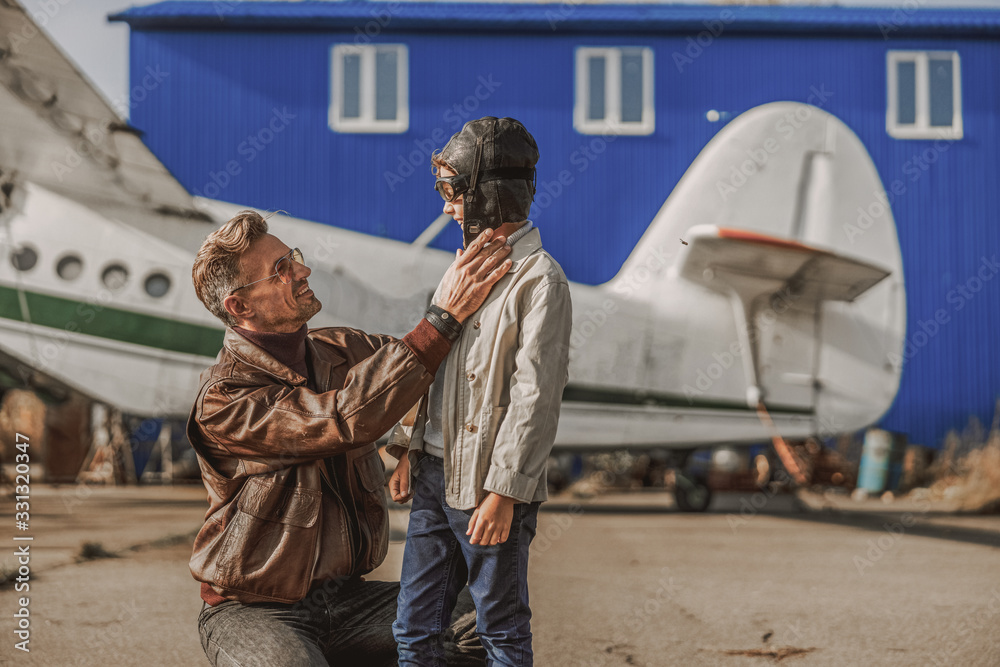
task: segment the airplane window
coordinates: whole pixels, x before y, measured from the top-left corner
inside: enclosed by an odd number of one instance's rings
[[[147,277],[145,281],[145,290],[147,294],[155,298],[159,298],[165,296],[168,292],[171,286],[170,278],[166,274],[160,273],[154,273]]]
[[[105,268],[102,274],[102,282],[107,288],[116,291],[121,289],[127,284],[128,278],[128,272],[126,268],[120,264],[112,264]]]
[[[19,271],[27,271],[32,269],[36,264],[38,260],[38,253],[32,248],[28,246],[22,246],[11,252],[10,259],[12,266]]]
[[[65,280],[75,280],[82,273],[83,263],[81,259],[75,255],[67,255],[59,260],[56,267],[57,276]]]

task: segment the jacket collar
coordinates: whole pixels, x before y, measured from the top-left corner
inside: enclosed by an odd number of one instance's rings
[[[271,355],[239,334],[231,328],[227,327],[224,339],[224,348],[240,361],[292,385],[305,385],[308,379],[281,363]],[[308,336],[306,340],[307,354],[307,362],[319,377],[327,377],[332,368],[347,361],[344,357],[331,347],[325,347],[321,353],[312,339]]]
[[[321,350],[315,341],[307,337],[306,342],[308,359],[316,388],[321,392],[329,390],[328,382],[332,374],[332,369],[341,364],[346,363],[347,359],[331,346],[324,346]]]
[[[542,245],[539,232],[537,227],[533,227],[527,234],[515,242],[508,257],[512,262],[512,266],[508,273],[516,273],[523,265],[526,258],[538,251],[542,250]]]

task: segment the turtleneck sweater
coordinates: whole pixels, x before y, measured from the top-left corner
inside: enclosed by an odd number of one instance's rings
[[[236,326],[232,327],[236,332],[246,339],[272,356],[278,361],[304,377],[309,377],[306,359],[306,339],[308,331],[307,325],[303,324],[297,331],[289,333],[269,332],[261,332],[249,330]]]
[[[300,329],[292,333],[258,332],[234,326],[234,331],[269,354],[277,360],[304,377],[309,377],[306,359],[306,340],[308,332],[307,324],[303,324]],[[407,345],[430,374],[434,374],[450,350],[451,343],[425,319],[421,319],[417,326],[402,338],[402,342]]]

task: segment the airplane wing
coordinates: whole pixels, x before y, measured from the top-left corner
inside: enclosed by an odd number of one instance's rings
[[[102,212],[135,207],[162,214],[200,219],[205,217],[195,211],[190,195],[141,141],[141,133],[122,119],[129,102],[121,101],[113,108],[15,0],[4,0],[0,2],[0,170],[0,182],[30,181]],[[150,75],[150,85],[157,85],[155,72]]]
[[[127,123],[128,100],[109,103],[16,0],[0,0],[0,251],[12,259],[0,263],[0,388],[25,387],[57,399],[73,388],[93,398],[149,414],[181,414],[185,402],[172,397],[187,389],[213,351],[176,349],[176,345],[152,345],[147,338],[123,342],[122,337],[155,331],[148,318],[157,317],[221,337],[221,330],[197,304],[190,282],[190,261],[214,221],[143,143],[140,132]],[[128,285],[111,283],[105,274],[114,267],[115,275],[131,275]],[[148,87],[158,86],[165,74],[149,71]],[[149,280],[159,281],[160,292],[151,293],[145,286]],[[63,259],[78,268],[62,273]]]
[[[798,304],[815,304],[826,300],[851,302],[888,276],[890,271],[871,263],[796,242],[744,230],[721,228],[709,225],[691,227],[686,253],[680,265],[680,274],[688,280],[714,288],[721,284],[728,288],[744,290],[750,280],[758,284],[757,294],[785,289],[795,295]]]

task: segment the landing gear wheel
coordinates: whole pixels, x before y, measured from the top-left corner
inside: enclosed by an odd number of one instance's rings
[[[676,504],[681,512],[704,512],[710,504],[712,497],[712,492],[703,480],[693,479],[678,475],[677,483],[674,491]]]

